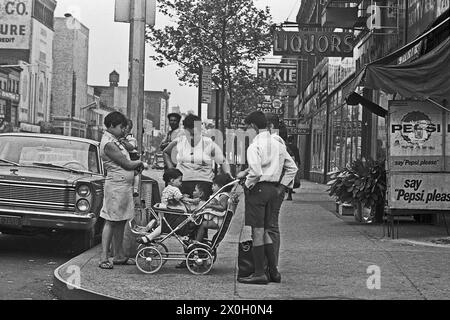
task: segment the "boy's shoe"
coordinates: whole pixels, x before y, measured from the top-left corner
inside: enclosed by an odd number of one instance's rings
[[[134,199],[135,198],[139,197],[139,193],[138,192],[134,192],[133,195]]]

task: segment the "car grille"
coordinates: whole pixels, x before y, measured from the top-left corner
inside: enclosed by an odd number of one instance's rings
[[[44,208],[60,210],[74,210],[75,206],[75,189],[73,188],[62,186],[56,186],[30,185],[0,182],[0,203],[11,205],[39,208],[39,207]]]

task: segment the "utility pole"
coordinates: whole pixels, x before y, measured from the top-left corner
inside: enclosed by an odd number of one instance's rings
[[[133,121],[133,133],[137,140],[139,152],[142,154],[143,148],[143,126],[144,104],[144,87],[145,53],[145,39],[146,17],[146,0],[130,0],[130,38],[129,61],[129,73],[127,109],[127,117]]]

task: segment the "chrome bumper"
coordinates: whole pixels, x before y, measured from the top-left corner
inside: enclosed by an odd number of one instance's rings
[[[95,213],[90,213],[86,215],[76,215],[71,212],[63,213],[64,212],[59,213],[40,211],[36,211],[28,209],[20,209],[8,207],[0,207],[0,228],[19,229],[33,228],[54,229],[88,230],[94,226],[97,220]]]

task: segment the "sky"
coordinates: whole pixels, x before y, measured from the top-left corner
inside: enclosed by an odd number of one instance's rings
[[[114,14],[115,0],[57,0],[55,16],[60,17],[69,12],[90,30],[88,74],[88,85],[109,85],[108,76],[115,69],[120,75],[120,86],[127,86],[128,76],[128,64],[129,24],[114,22]],[[176,64],[163,68],[158,68],[149,56],[153,53],[151,46],[146,44],[145,90],[162,91],[166,89],[171,93],[170,106],[180,106],[182,113],[191,110],[197,110],[198,88],[180,85],[175,73],[178,68]],[[294,21],[302,0],[254,0],[255,5],[259,8],[270,7],[273,21],[277,23],[285,21]],[[156,18],[156,26],[161,27],[168,23],[167,18],[157,11]]]

